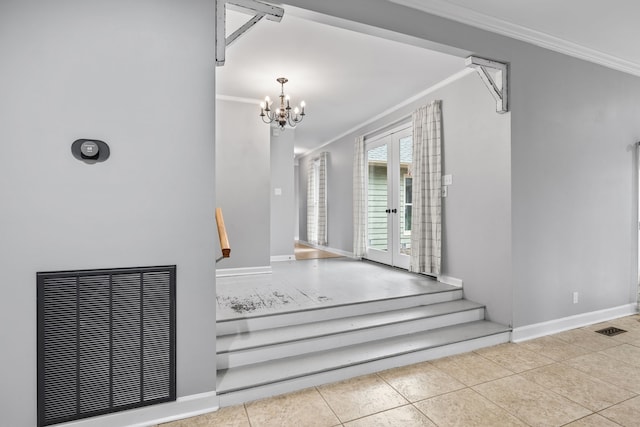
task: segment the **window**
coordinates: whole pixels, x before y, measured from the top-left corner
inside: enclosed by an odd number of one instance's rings
[[[411,231],[412,211],[412,177],[408,175],[405,175],[404,180],[404,233],[409,235]]]

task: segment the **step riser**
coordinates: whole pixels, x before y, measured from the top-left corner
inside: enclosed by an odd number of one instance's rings
[[[484,320],[484,307],[475,309],[408,321],[378,326],[361,330],[347,332],[275,345],[271,345],[257,348],[218,354],[217,362],[219,370],[277,359],[347,346],[402,335],[439,328],[452,325],[480,320]],[[311,329],[309,335],[314,334]]]
[[[339,381],[385,370],[471,351],[481,348],[508,342],[510,338],[510,332],[501,333],[428,349],[390,357],[328,371],[310,374],[303,377],[286,380],[271,384],[262,385],[235,391],[217,390],[221,407],[229,406],[291,392],[306,388]]]
[[[442,292],[392,299],[324,308],[320,309],[295,312],[278,315],[264,316],[226,321],[218,321],[217,326],[217,335],[219,336],[274,328],[346,317],[400,309],[457,300],[462,298],[462,289]]]

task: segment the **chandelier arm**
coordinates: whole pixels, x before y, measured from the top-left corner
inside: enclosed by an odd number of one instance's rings
[[[270,114],[268,115],[261,115],[262,121],[266,124],[270,124],[272,123],[274,119],[272,118]],[[264,118],[267,117],[267,119]]]

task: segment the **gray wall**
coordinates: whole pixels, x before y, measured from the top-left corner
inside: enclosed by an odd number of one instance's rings
[[[270,127],[261,122],[256,114],[256,104],[218,100],[216,115],[216,206],[222,208],[231,246],[231,257],[223,260],[217,264],[217,269],[262,267],[270,265]]]
[[[640,103],[640,79],[590,63],[381,0],[354,0],[347,3],[340,1],[287,0],[288,4],[474,52],[478,55],[511,63],[511,133],[512,253],[513,325],[517,327],[633,303],[637,289],[637,213],[632,144],[640,138]],[[580,304],[571,304],[573,290],[580,291]]]
[[[36,424],[36,272],[45,271],[177,264],[177,376],[179,397],[215,390],[215,325],[214,224],[212,220],[214,204],[214,4],[209,0],[139,0],[135,1],[59,0],[3,0],[0,4],[0,56],[2,60],[0,84],[0,177],[0,256],[3,296],[0,300],[1,342],[0,379],[1,424],[8,426],[32,426]],[[111,159],[90,166],[71,157],[70,144],[78,138],[99,138],[111,144]]]
[[[443,174],[452,174],[453,183],[448,189],[448,197],[443,199],[443,274],[464,280],[464,297],[487,305],[487,318],[505,324],[511,324],[512,307],[511,262],[510,114],[497,114],[495,110],[495,100],[475,72],[431,94],[429,98],[442,99],[444,141]]]
[[[329,185],[329,211],[330,217],[329,246],[352,252],[352,174],[353,146],[356,135],[367,135],[402,119],[409,122],[412,111],[434,99],[443,99],[443,174],[453,174],[453,185],[449,187],[449,196],[443,200],[443,275],[464,279],[465,297],[487,305],[487,318],[507,324],[511,323],[511,294],[510,161],[510,114],[499,115],[495,111],[495,102],[477,74],[468,74],[421,99],[323,148],[331,153],[330,176],[337,176]],[[307,158],[316,155],[312,153],[300,161],[306,173]],[[306,175],[300,175],[300,186],[306,188]]]
[[[289,128],[284,131],[279,131],[277,136],[271,136],[271,143],[270,161],[271,173],[271,237],[270,242],[271,256],[293,256],[294,252],[295,195],[294,182],[294,150],[295,130]],[[275,195],[275,188],[281,189],[281,195]]]

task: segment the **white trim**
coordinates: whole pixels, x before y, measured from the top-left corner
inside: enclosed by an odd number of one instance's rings
[[[327,146],[328,145],[339,140],[344,137],[354,133],[366,126],[380,120],[393,113],[413,103],[435,91],[444,87],[460,79],[469,74],[476,73],[473,69],[466,68],[441,81],[412,97],[390,108],[362,123],[357,125],[317,147],[299,154],[295,157],[304,157]],[[385,125],[366,133],[372,135],[388,127],[389,123]]]
[[[355,258],[353,252],[350,252],[326,246],[323,246],[304,241],[299,240],[298,242],[301,244],[325,251],[334,253],[347,257],[351,258]]]
[[[254,99],[250,98],[240,97],[225,95],[221,95],[217,94],[216,96],[216,100],[227,101],[256,105],[258,109],[261,101],[260,99]]]
[[[631,303],[629,304],[602,310],[585,313],[525,326],[514,328],[512,332],[512,342],[519,342],[528,340],[556,333],[597,323],[607,321],[637,313],[637,303]]]
[[[388,30],[374,25],[370,25],[317,12],[287,5],[286,12],[289,16],[293,16],[315,22],[355,32],[386,39],[413,46],[435,51],[463,58],[471,54],[470,51],[435,42],[418,37],[395,31]]]
[[[175,402],[154,405],[115,413],[101,416],[98,416],[55,425],[61,427],[147,427],[191,417],[219,410],[219,398],[214,391],[177,398]]]
[[[444,275],[438,275],[437,278],[438,281],[447,284],[461,288],[463,287],[463,280],[461,279],[456,278]]]
[[[290,261],[295,260],[295,255],[291,254],[293,255],[283,255],[271,256],[270,260],[271,262],[275,262]]]
[[[246,275],[267,274],[271,274],[272,270],[271,266],[262,266],[258,267],[231,268],[223,269],[216,269],[216,277],[222,277],[241,276]]]
[[[365,147],[369,144],[373,144],[380,140],[385,138],[393,134],[412,129],[412,124],[411,117],[407,115],[407,117],[399,121],[396,126],[391,126],[383,132],[381,132],[378,130],[365,134]]]
[[[435,15],[525,42],[554,51],[601,65],[640,77],[640,64],[581,45],[540,31],[516,24],[441,0],[390,0],[390,1]]]

